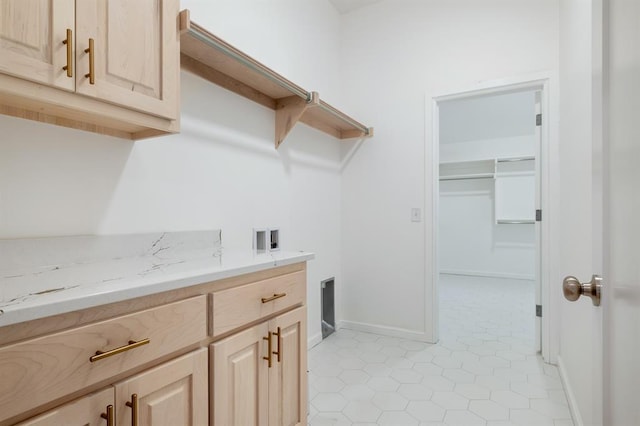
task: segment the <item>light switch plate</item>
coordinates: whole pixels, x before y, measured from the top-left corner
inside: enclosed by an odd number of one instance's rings
[[[422,219],[421,210],[420,208],[412,208],[411,211],[411,221],[414,222],[421,222]]]

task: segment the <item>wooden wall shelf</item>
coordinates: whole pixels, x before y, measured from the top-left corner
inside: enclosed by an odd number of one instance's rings
[[[293,127],[299,121],[341,140],[373,137],[373,128],[362,124],[319,98],[318,92],[310,92],[287,79],[206,30],[190,20],[189,10],[182,10],[180,14],[181,50],[181,67],[226,89],[276,111],[275,146],[279,147]]]

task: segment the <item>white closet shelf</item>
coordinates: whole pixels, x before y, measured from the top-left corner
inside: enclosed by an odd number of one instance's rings
[[[535,174],[535,170],[521,171],[517,163],[528,161],[535,161],[535,157],[531,156],[522,156],[520,157],[505,157],[452,161],[444,161],[439,163],[440,167],[439,180],[442,181],[450,180],[479,179],[494,178],[510,176],[527,176]],[[516,167],[516,171],[498,171],[499,167]],[[512,166],[505,163],[510,163],[514,166]]]
[[[514,162],[527,161],[531,161],[535,160],[535,156],[524,156],[522,157],[516,157],[500,158],[496,158],[495,161],[499,163]]]
[[[534,220],[510,220],[500,219],[495,222],[498,224],[535,224],[536,221]]]
[[[309,91],[294,83],[208,31],[190,20],[189,10],[182,10],[179,17],[181,40],[181,67],[215,84],[253,101],[276,111],[275,144],[277,149],[298,121],[341,140],[373,137],[373,130],[322,100],[317,92]]]
[[[457,180],[476,179],[494,179],[494,173],[477,173],[475,174],[468,174],[450,175],[442,176],[438,179],[441,181]]]

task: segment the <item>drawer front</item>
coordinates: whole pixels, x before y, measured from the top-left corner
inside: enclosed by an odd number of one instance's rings
[[[297,272],[257,282],[212,293],[211,314],[212,336],[218,336],[275,313],[297,305],[302,305],[306,299],[306,271]]]
[[[93,384],[102,381],[160,357],[172,353],[207,338],[206,311],[206,296],[202,295],[181,301],[73,329],[0,348],[0,421],[59,398]],[[117,348],[128,349],[116,351],[114,355],[91,362],[90,358],[98,351],[107,352]],[[138,345],[129,343],[143,341],[148,338],[149,343]]]

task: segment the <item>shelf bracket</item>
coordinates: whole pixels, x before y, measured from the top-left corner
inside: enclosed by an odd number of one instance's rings
[[[276,107],[275,143],[276,150],[281,144],[294,126],[300,120],[307,108],[317,105],[319,102],[319,97],[317,92],[312,92],[310,101],[296,96],[292,96],[276,100]]]

